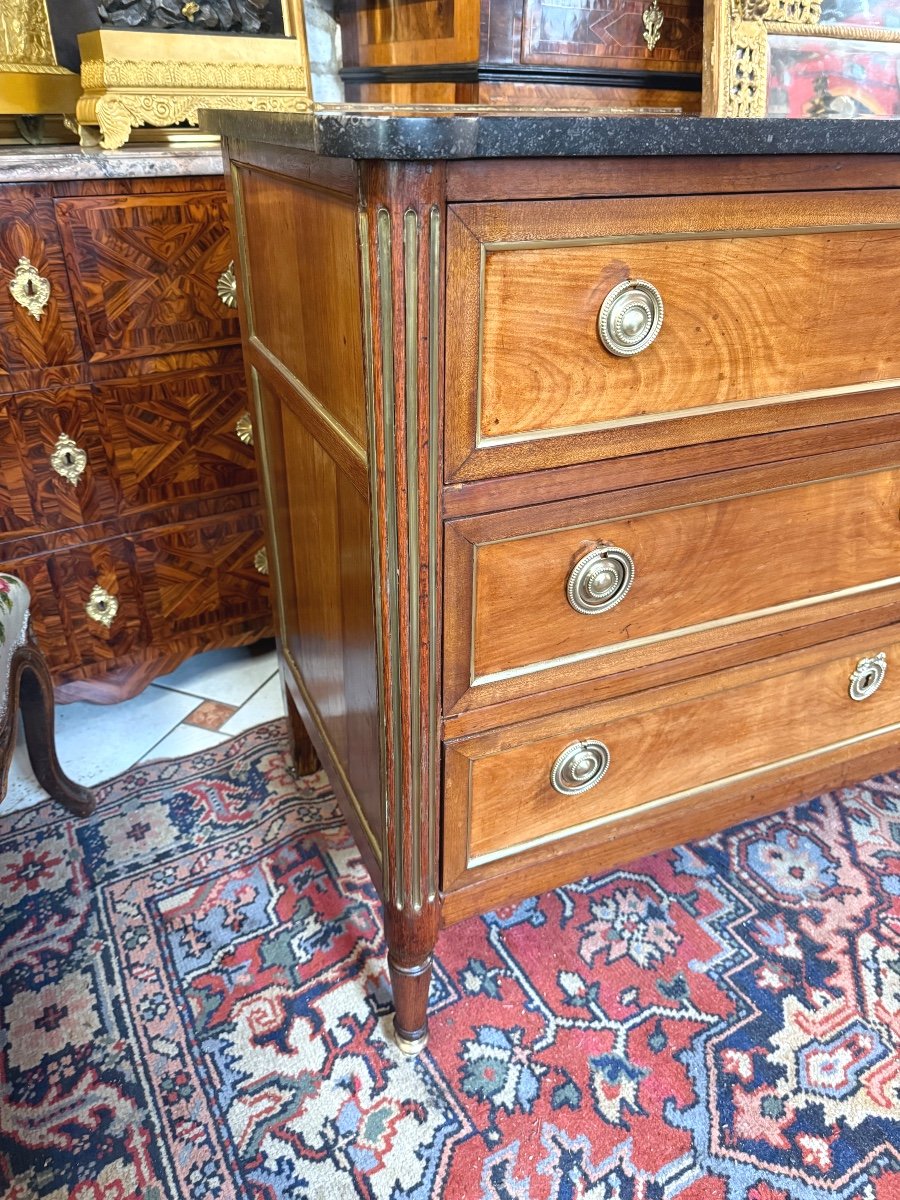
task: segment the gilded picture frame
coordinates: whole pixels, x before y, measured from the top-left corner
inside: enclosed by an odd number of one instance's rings
[[[895,0],[705,0],[704,25],[703,114],[736,117],[875,117],[900,119],[900,7]]]

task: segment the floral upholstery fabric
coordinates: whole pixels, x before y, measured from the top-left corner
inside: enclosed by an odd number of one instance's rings
[[[27,588],[20,580],[13,576],[0,573],[0,719],[5,712],[9,680],[11,656],[16,647],[22,643],[27,629],[30,598]]]

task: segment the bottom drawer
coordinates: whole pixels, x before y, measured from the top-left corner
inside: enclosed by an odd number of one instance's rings
[[[900,643],[896,626],[831,648],[827,647],[622,700],[571,711],[446,746],[444,888],[507,870],[510,857],[557,852],[563,840],[606,828],[629,816],[658,813],[679,802],[702,805],[705,797],[729,785],[753,786],[768,773],[790,773],[813,760],[845,748],[850,758],[878,738],[893,738],[900,762]],[[680,837],[693,836],[686,827]]]
[[[37,637],[56,681],[90,675],[92,667],[102,672],[140,654],[156,658],[173,640],[211,632],[228,623],[258,621],[268,627],[270,610],[268,580],[260,573],[257,558],[264,544],[260,515],[253,509],[204,521],[76,546],[2,565],[25,580],[32,596],[32,618]]]

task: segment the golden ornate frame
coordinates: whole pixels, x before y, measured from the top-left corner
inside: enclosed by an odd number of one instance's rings
[[[301,0],[282,0],[287,37],[226,37],[103,28],[80,35],[82,95],[77,104],[76,117],[81,127],[98,126],[103,149],[118,149],[127,141],[133,128],[143,125],[165,127],[183,123],[198,126],[200,108],[248,109],[258,111],[302,112],[313,105]]]
[[[78,76],[57,64],[51,36],[46,0],[0,0],[0,112],[17,115],[49,112],[73,112],[79,89]]]
[[[773,35],[812,36],[872,43],[900,43],[900,31],[867,26],[821,23],[822,0],[704,0],[703,114],[708,116],[761,117],[767,114],[768,84],[768,38]]]

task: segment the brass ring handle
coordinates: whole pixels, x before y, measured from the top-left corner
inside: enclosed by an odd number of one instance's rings
[[[51,296],[51,282],[41,275],[27,257],[20,257],[13,277],[9,282],[9,290],[15,302],[23,308],[39,323]]]
[[[635,573],[634,560],[628,552],[614,545],[601,545],[582,557],[571,570],[566,587],[567,598],[573,610],[584,615],[594,615],[608,611],[623,600],[632,585]]]
[[[886,654],[882,652],[877,655],[860,659],[849,680],[849,696],[855,701],[863,701],[876,692],[881,686],[886,676],[887,666]]]
[[[248,412],[244,412],[237,420],[234,429],[236,435],[242,443],[252,446],[254,445],[253,429],[252,420]]]
[[[556,791],[564,795],[576,795],[587,791],[599,783],[607,771],[610,763],[610,753],[606,745],[598,740],[572,742],[557,758],[551,770],[550,779],[551,784]]]
[[[234,271],[234,261],[232,260],[224,271],[219,276],[217,282],[217,293],[219,298],[226,307],[237,308],[237,290],[236,277]]]
[[[49,459],[50,464],[53,470],[72,485],[76,486],[87,465],[87,453],[79,447],[71,437],[65,433],[60,433]]]
[[[623,282],[612,289],[603,301],[598,318],[598,332],[603,345],[612,354],[619,357],[631,357],[648,348],[659,334],[664,318],[664,305],[660,294],[654,286],[645,280],[636,279]]]
[[[112,624],[118,612],[119,602],[117,598],[97,583],[93,588],[85,608],[85,612],[89,618],[109,628]]]

